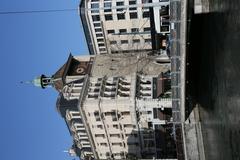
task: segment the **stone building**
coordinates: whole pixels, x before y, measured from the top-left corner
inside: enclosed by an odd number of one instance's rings
[[[88,56],[74,56],[70,55],[66,63],[51,77],[47,77],[43,75],[35,80],[34,84],[43,88],[52,85],[59,93],[56,105],[58,111],[65,121],[73,138],[73,145],[70,150],[71,155],[76,155],[84,159],[150,159],[154,158],[158,159],[172,159],[176,158],[176,150],[174,138],[171,134],[172,130],[171,106],[170,76],[169,72],[170,68],[170,64],[161,64],[157,62],[155,56],[151,56],[146,53],[136,54],[116,54]]]
[[[168,0],[161,1],[155,0],[82,0],[79,5],[79,9],[81,20],[84,30],[90,54],[111,54],[120,53],[139,52],[157,50],[159,49],[166,50],[166,42],[167,36],[170,32],[170,28],[169,17],[170,13]]]

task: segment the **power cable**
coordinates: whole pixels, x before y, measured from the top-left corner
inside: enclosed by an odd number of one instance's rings
[[[0,15],[4,15],[19,14],[25,14],[40,13],[48,13],[53,12],[51,13],[61,12],[65,12],[78,11],[78,9],[73,9],[73,8],[71,9],[56,9],[40,10],[32,10],[16,11],[0,11]]]

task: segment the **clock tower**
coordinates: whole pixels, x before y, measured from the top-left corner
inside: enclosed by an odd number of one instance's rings
[[[81,56],[81,58],[73,56],[70,54],[66,63],[54,74],[50,77],[48,77],[43,74],[41,76],[37,77],[33,80],[30,82],[35,86],[40,87],[44,89],[48,87],[54,87],[57,91],[61,91],[62,90],[64,85],[68,83],[69,83],[68,79],[75,79],[72,77],[76,77],[88,75],[90,74],[94,57],[90,56],[87,56],[83,58]]]

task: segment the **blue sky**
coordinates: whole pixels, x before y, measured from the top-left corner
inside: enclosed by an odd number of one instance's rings
[[[48,88],[44,90],[30,85],[20,84],[19,81],[30,80],[41,74],[52,75],[67,59],[70,51],[73,55],[88,54],[83,32],[77,10],[73,12],[44,13],[22,14],[0,15],[0,57],[1,61],[0,65],[1,79],[0,77],[1,86],[1,99],[0,103],[1,109],[0,124],[1,122],[0,143],[0,159],[5,160],[73,160],[67,154],[61,152],[71,146],[72,140],[69,134],[66,126],[63,120],[56,111],[55,106],[57,96],[57,92],[53,88]],[[0,0],[0,12],[7,11],[40,10],[78,8],[79,0]]]

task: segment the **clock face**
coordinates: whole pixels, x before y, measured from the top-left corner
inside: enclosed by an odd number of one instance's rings
[[[90,74],[88,73],[89,71],[89,62],[87,61],[81,61],[73,60],[73,62],[71,62],[71,64],[69,68],[69,70],[67,74],[67,75],[74,76],[81,75]]]
[[[84,68],[80,66],[76,69],[76,73],[80,74],[84,74],[85,72],[85,68]]]

